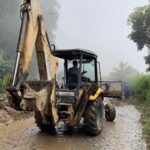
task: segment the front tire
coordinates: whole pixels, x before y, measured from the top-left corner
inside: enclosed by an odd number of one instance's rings
[[[114,121],[114,120],[116,117],[116,110],[114,106],[115,105],[110,104],[106,104],[105,107],[105,117],[107,121]]]
[[[102,130],[103,126],[103,119],[104,121],[103,115],[104,107],[102,99],[99,98],[95,101],[89,101],[89,102],[85,111],[84,118],[85,131],[89,134],[95,136],[100,134]]]

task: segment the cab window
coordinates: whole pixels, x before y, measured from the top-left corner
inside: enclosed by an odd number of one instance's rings
[[[91,82],[95,82],[96,81],[95,77],[96,79],[95,74],[95,60],[93,59],[91,60],[83,60],[82,63],[82,81]]]

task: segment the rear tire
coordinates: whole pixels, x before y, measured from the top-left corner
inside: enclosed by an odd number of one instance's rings
[[[114,121],[114,120],[116,117],[116,110],[114,106],[115,105],[110,104],[106,104],[105,107],[105,117],[107,121]]]
[[[91,135],[95,136],[100,134],[102,130],[103,126],[103,119],[104,121],[103,115],[104,107],[102,99],[99,98],[95,101],[89,101],[89,102],[85,111],[84,118],[85,131],[90,135]]]
[[[44,132],[55,133],[56,132],[55,127],[52,123],[52,121],[50,117],[49,119],[48,117],[47,124],[45,124],[43,123],[43,119],[41,113],[39,111],[35,111],[35,117],[34,115],[35,120],[36,125],[37,123],[37,128],[38,126],[40,130]]]

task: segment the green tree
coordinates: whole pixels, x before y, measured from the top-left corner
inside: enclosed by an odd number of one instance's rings
[[[132,77],[135,75],[139,74],[138,71],[131,66],[126,63],[122,62],[120,62],[118,66],[119,67],[114,67],[112,71],[109,75],[109,79],[114,80],[118,80],[127,81]]]
[[[142,50],[144,47],[144,46],[148,48],[148,54],[145,58],[145,62],[148,66],[147,71],[150,71],[150,5],[142,7],[140,7],[135,10],[129,17],[128,22],[130,26],[131,24],[132,30],[130,34],[129,33],[129,38],[136,43],[138,50]]]

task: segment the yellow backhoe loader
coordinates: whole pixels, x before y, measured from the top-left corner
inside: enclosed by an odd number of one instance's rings
[[[113,121],[115,118],[115,108],[112,106],[107,104],[105,107],[103,103],[104,93],[103,88],[100,88],[100,64],[97,60],[97,55],[93,52],[86,50],[79,49],[57,50],[52,51],[50,43],[48,37],[43,16],[41,11],[40,0],[25,0],[21,6],[21,16],[22,20],[18,43],[17,50],[17,54],[12,81],[11,85],[7,88],[8,98],[10,105],[17,110],[34,111],[35,115],[35,121],[37,125],[42,131],[46,130],[51,131],[55,130],[55,127],[58,123],[63,121],[67,126],[72,128],[80,124],[81,119],[84,120],[84,128],[89,134],[93,135],[97,135],[101,132],[103,125],[105,114],[106,120]],[[31,81],[27,80],[30,65],[32,58],[33,50],[36,49],[36,54],[37,58],[40,80],[36,81]],[[57,84],[56,78],[57,74],[58,63],[57,58],[63,59],[64,63],[63,82],[61,86]],[[74,64],[78,64],[77,71],[71,71],[72,63]]]

